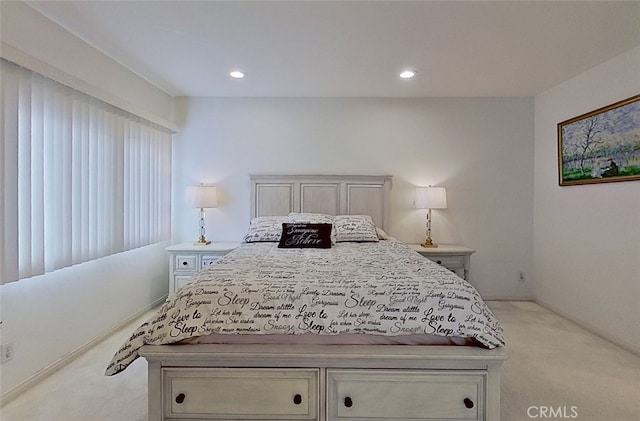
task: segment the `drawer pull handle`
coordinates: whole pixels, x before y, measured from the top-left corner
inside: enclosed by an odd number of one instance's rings
[[[188,266],[188,262],[187,261],[183,261],[182,264],[184,266]]]
[[[353,402],[351,398],[349,397],[345,397],[344,402],[345,407],[350,408],[353,406]]]
[[[296,394],[293,399],[294,404],[296,405],[300,405],[302,402],[302,396],[300,394]]]
[[[181,393],[177,395],[175,399],[176,403],[181,404],[183,403],[186,397],[184,393]]]
[[[471,399],[467,398],[465,398],[464,401],[465,407],[469,409],[472,409],[474,407],[474,403]]]

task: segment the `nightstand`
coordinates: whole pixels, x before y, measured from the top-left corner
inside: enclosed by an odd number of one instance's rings
[[[183,243],[175,245],[166,248],[170,255],[169,295],[173,294],[180,288],[189,282],[192,276],[207,266],[218,260],[223,256],[239,246],[239,243],[212,243],[208,245],[199,246],[192,243]]]
[[[470,269],[470,256],[476,251],[474,250],[463,246],[455,245],[440,245],[435,248],[425,248],[418,244],[409,244],[409,246],[423,256],[439,264],[444,266],[457,274],[467,281]]]

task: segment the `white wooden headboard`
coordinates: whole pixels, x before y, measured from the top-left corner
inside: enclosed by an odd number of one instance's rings
[[[366,214],[371,216],[376,225],[384,230],[388,230],[389,208],[389,201],[392,177],[388,175],[267,175],[255,174],[250,176],[251,184],[251,218],[258,216],[273,216],[286,215],[291,212],[299,212],[322,213],[334,215],[347,214]]]

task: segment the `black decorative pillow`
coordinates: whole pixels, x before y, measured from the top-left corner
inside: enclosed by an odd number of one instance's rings
[[[331,215],[319,213],[299,213],[291,212],[288,216],[288,223],[323,223],[334,224],[334,217]],[[332,245],[336,243],[336,236],[335,225],[332,227],[331,238]]]
[[[331,240],[332,224],[326,223],[282,223],[282,233],[278,247],[281,248],[331,248]]]

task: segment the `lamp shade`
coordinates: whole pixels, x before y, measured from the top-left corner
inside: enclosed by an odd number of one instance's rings
[[[414,207],[418,209],[447,209],[446,190],[444,187],[432,186],[428,187],[420,187],[416,188],[415,196]]]
[[[200,208],[214,208],[218,206],[217,199],[217,190],[215,186],[208,186],[200,185],[198,186],[192,186],[188,187],[187,192],[187,201],[191,207]]]

